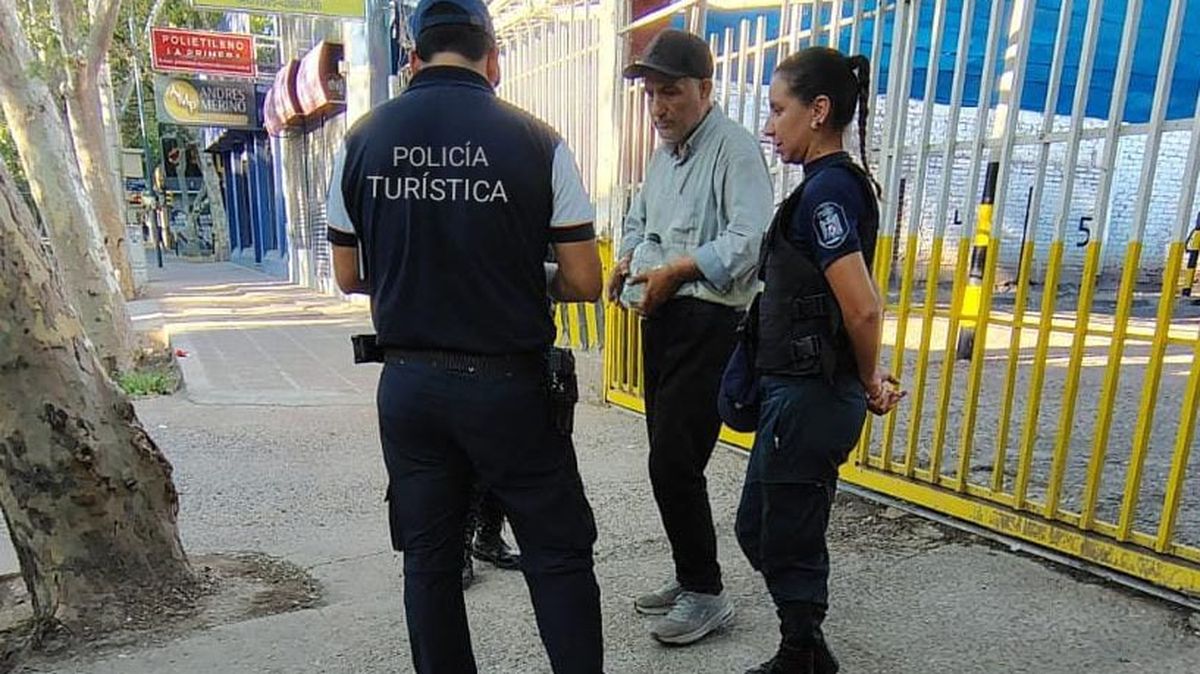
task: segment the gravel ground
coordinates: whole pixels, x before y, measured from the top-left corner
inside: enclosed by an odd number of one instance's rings
[[[262,373],[237,359],[256,353],[238,339],[263,345],[299,343],[325,366],[350,368],[343,341],[356,325],[289,318],[282,323],[244,322],[231,310],[206,318],[222,324],[203,328],[209,346],[195,349],[185,361],[226,376],[247,365],[235,396],[195,386],[176,396],[139,401],[138,412],[175,465],[181,500],[180,526],[185,545],[193,555],[254,550],[285,559],[311,572],[326,592],[319,607],[222,625],[171,640],[28,664],[23,671],[131,674],[303,672],[360,673],[411,671],[401,598],[400,559],[389,548],[382,502],[384,477],[366,368],[327,387],[308,384],[309,400],[293,390],[275,405]],[[1171,606],[1098,583],[843,493],[831,522],[832,602],[827,633],[848,674],[907,674],[996,672],[1079,673],[1192,673],[1200,659],[1200,642],[1186,614]],[[739,609],[734,625],[686,649],[658,647],[647,635],[648,621],[632,612],[631,597],[665,579],[670,558],[646,478],[645,430],[639,417],[590,402],[580,405],[576,435],[581,470],[598,521],[597,572],[602,591],[608,672],[740,672],[771,654],[776,642],[775,618],[763,584],[742,558],[731,532],[745,458],[735,451],[717,451],[708,472],[726,584]],[[482,672],[548,672],[521,576],[488,568],[467,595],[476,655]],[[206,288],[240,283],[209,271]],[[582,364],[588,374],[599,371],[593,355]],[[277,366],[286,370],[294,362],[280,355]]]

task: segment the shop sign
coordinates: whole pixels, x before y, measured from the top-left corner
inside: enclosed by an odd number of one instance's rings
[[[253,83],[226,81],[199,80],[175,76],[157,75],[155,79],[155,93],[157,113],[159,122],[189,126],[202,126],[232,128],[259,128],[258,113]]]
[[[155,27],[151,32],[152,51],[151,53],[153,70],[253,78],[256,73],[256,55],[253,35],[224,33]]]

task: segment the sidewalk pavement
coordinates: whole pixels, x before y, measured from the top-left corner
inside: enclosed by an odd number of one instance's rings
[[[161,644],[131,645],[96,656],[29,666],[25,671],[112,673],[411,672],[402,604],[399,557],[388,545],[382,498],[385,483],[371,396],[376,368],[351,365],[347,335],[366,327],[365,312],[229,265],[169,265],[152,298],[135,308],[143,324],[159,321],[183,350],[186,389],[181,395],[140,401],[137,411],[175,466],[181,497],[180,527],[190,553],[260,550],[302,565],[322,582],[327,596],[319,608],[224,625]],[[847,674],[1033,673],[1044,674],[1191,673],[1198,671],[1200,644],[1186,613],[1157,601],[1065,572],[899,511],[842,494],[831,524],[832,604],[826,630]],[[649,622],[632,611],[632,596],[666,579],[671,559],[646,478],[645,434],[640,418],[592,401],[580,405],[576,433],[580,467],[599,527],[595,569],[601,586],[609,673],[741,672],[772,653],[777,639],[775,618],[761,580],[742,558],[731,531],[745,458],[734,451],[717,451],[708,472],[726,585],[739,610],[734,625],[689,648],[661,648],[647,634]],[[466,596],[480,672],[548,672],[521,576],[485,567]],[[594,353],[581,358],[587,377],[599,371]]]
[[[206,264],[169,260],[164,269],[153,268],[147,298],[132,302],[129,309],[137,327],[162,326],[173,346],[188,355],[179,359],[188,399],[198,404],[299,406],[308,405],[354,405],[372,401],[378,369],[370,367],[353,368],[348,334],[371,331],[368,309],[361,303],[352,303],[319,294],[232,264]]]

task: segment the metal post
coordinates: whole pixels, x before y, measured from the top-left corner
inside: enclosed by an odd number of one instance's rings
[[[1197,263],[1200,258],[1200,213],[1197,214],[1195,226],[1188,240],[1186,249],[1188,254],[1186,265],[1187,272],[1184,281],[1182,291],[1182,296],[1191,298],[1193,294],[1193,289],[1197,273]],[[1200,304],[1200,300],[1193,299],[1192,304]]]
[[[963,296],[960,315],[960,331],[957,336],[956,357],[961,360],[969,360],[974,349],[976,325],[979,315],[982,292],[982,281],[991,242],[991,218],[995,195],[987,193],[989,183],[994,191],[996,173],[999,169],[994,159],[988,163],[984,189],[979,208],[974,214],[968,209],[967,231],[975,224],[970,259],[969,274]],[[982,81],[979,92],[974,142],[972,152],[967,194],[972,195],[978,187],[980,158],[986,139],[988,115],[994,80],[996,44],[1004,11],[1002,3],[994,3],[991,9]],[[978,214],[976,223],[971,222],[972,216]]]
[[[391,72],[391,29],[390,25],[392,0],[367,0],[366,12],[367,54],[369,69],[369,86],[371,107],[375,107],[389,99],[389,79]]]
[[[143,149],[143,161],[148,195],[154,204],[155,211],[161,208],[153,183],[153,171],[150,156],[150,149],[146,127],[144,105],[144,96],[139,61],[135,42],[131,57],[136,94],[139,119],[139,124]],[[156,251],[156,263],[159,268],[163,268],[162,243],[161,231],[156,220],[152,227]],[[128,20],[130,39],[136,40],[132,15]]]

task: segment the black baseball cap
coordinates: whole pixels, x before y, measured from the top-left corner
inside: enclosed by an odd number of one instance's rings
[[[434,26],[455,25],[473,26],[482,30],[490,36],[495,37],[491,16],[484,0],[420,0],[410,20],[411,35],[416,38],[425,30]]]
[[[656,74],[675,79],[684,78],[709,79],[713,76],[714,68],[712,55],[708,45],[699,37],[686,31],[667,29],[658,34],[649,44],[641,58],[626,67],[623,72],[626,78],[634,79]]]

